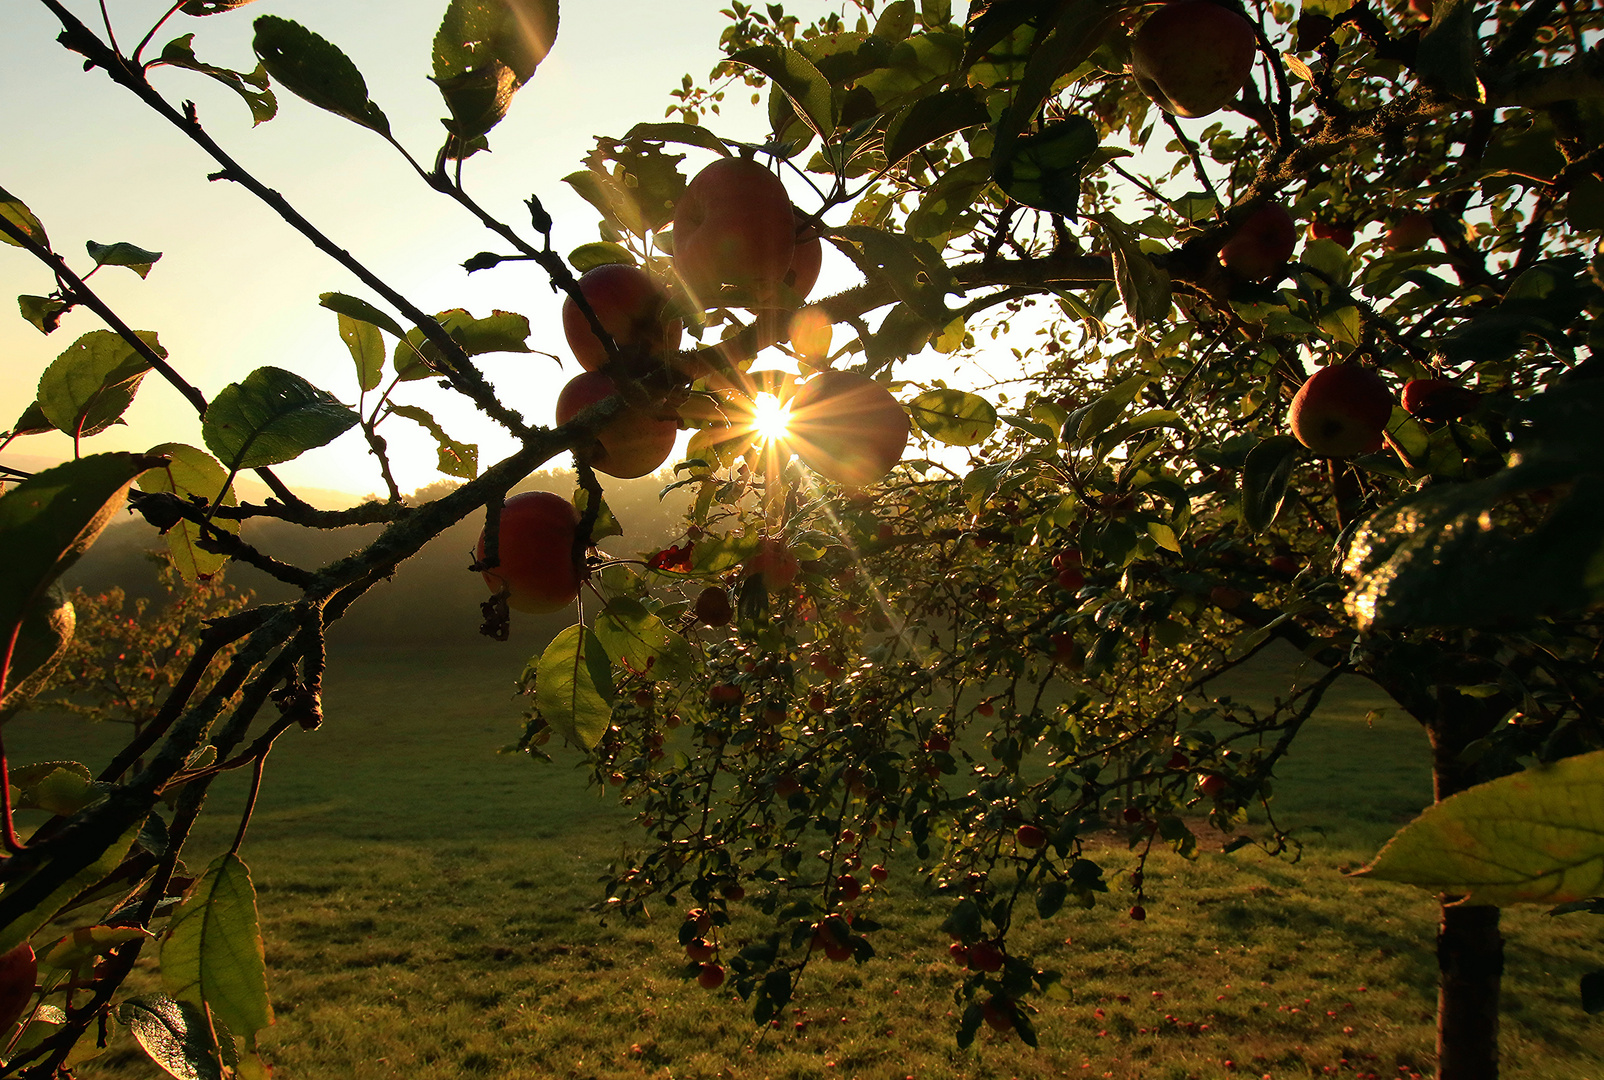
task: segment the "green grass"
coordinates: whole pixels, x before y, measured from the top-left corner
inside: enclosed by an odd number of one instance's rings
[[[517,730],[510,685],[522,658],[487,644],[469,649],[336,655],[331,662],[327,724],[315,734],[290,733],[275,751],[244,853],[257,884],[278,1023],[264,1035],[265,1053],[283,1078],[610,1077],[1099,1077],[1172,1079],[1234,1077],[1431,1073],[1435,905],[1413,889],[1343,878],[1430,798],[1423,736],[1396,710],[1365,722],[1385,702],[1359,681],[1340,682],[1278,773],[1278,813],[1286,825],[1314,827],[1298,864],[1248,849],[1185,861],[1166,854],[1149,863],[1149,919],[1131,923],[1122,883],[1097,909],[1022,921],[1012,939],[1064,974],[1065,998],[1039,1002],[1040,1051],[984,1029],[973,1053],[954,1048],[952,991],[958,979],[938,926],[946,905],[900,864],[876,905],[875,961],[813,968],[783,1029],[757,1031],[729,991],[707,992],[681,979],[676,910],[646,925],[600,924],[595,909],[606,864],[633,836],[626,809],[588,792],[570,754],[551,767],[496,752]],[[1604,1026],[1581,1013],[1575,985],[1581,973],[1604,962],[1596,919],[1508,911],[1503,1075],[1520,1080],[1604,1080]],[[14,761],[70,756],[99,763],[117,732],[60,720],[19,720],[7,733]],[[231,840],[244,777],[221,782],[189,863],[200,867]],[[159,1074],[124,1034],[84,1077],[151,1077]],[[1284,657],[1215,691],[1263,695],[1292,673]],[[1115,883],[1132,859],[1111,834],[1103,859]]]

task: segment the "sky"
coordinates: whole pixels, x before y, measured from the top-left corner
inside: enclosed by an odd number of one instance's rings
[[[105,267],[90,284],[135,329],[156,331],[175,366],[209,396],[263,364],[289,368],[348,403],[357,400],[356,374],[331,312],[317,306],[319,292],[366,293],[361,285],[235,184],[207,182],[212,160],[128,93],[54,42],[59,26],[37,0],[9,0],[0,55],[0,185],[29,205],[77,273],[92,267],[83,244],[127,241],[164,254],[144,282],[128,269]],[[253,129],[243,101],[200,74],[168,68],[153,73],[153,83],[170,101],[195,100],[203,126],[237,159],[354,255],[425,310],[515,311],[530,317],[532,348],[564,355],[558,299],[534,264],[513,263],[469,277],[459,264],[479,250],[506,248],[453,203],[427,189],[396,152],[368,132],[281,91],[279,117]],[[578,169],[596,134],[620,136],[636,122],[661,119],[685,73],[702,82],[719,55],[720,0],[567,0],[555,46],[490,137],[492,151],[467,161],[466,186],[480,204],[529,235],[522,199],[536,193],[555,219],[554,246],[561,253],[597,238],[597,216],[560,178]],[[264,13],[294,19],[340,46],[358,66],[400,141],[420,160],[431,161],[443,133],[444,106],[428,75],[430,45],[446,0],[262,0],[237,11],[205,18],[174,16],[153,46],[192,32],[200,60],[235,69],[252,69],[251,19]],[[92,311],[76,310],[47,338],[15,314],[10,297],[51,291],[50,274],[21,249],[0,245],[0,288],[9,315],[0,321],[0,429],[31,403],[40,372],[82,334],[104,328]],[[178,394],[153,374],[119,426],[85,443],[87,450],[143,450],[166,440],[202,444],[198,419]],[[275,470],[293,486],[362,495],[381,490],[380,474],[356,431]],[[579,369],[535,353],[481,356],[481,366],[508,403],[544,424],[558,388]],[[494,461],[514,447],[464,402],[425,383],[414,383],[403,400],[429,408],[453,437],[480,443],[480,462]],[[400,487],[406,492],[438,479],[433,440],[403,419],[385,423]],[[120,44],[129,49],[169,5],[167,0],[107,0]],[[737,87],[713,127],[728,138],[761,141],[767,121]],[[21,439],[6,459],[71,456],[71,439],[54,433]],[[818,294],[851,281],[845,265],[828,263]],[[805,19],[844,6],[804,0],[787,8]],[[92,26],[100,25],[96,3],[68,0],[66,5]],[[692,150],[687,173],[712,157]]]

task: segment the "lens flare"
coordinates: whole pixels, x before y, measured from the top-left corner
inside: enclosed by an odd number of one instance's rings
[[[761,439],[768,441],[782,441],[788,434],[790,415],[790,406],[772,394],[760,392],[753,398],[752,411],[750,423],[753,430]]]

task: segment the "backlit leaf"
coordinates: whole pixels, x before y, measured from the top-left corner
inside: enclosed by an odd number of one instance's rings
[[[390,134],[388,121],[380,107],[370,100],[365,82],[359,70],[339,48],[296,22],[275,16],[261,16],[254,21],[253,48],[271,77],[307,102],[385,135]]]
[[[198,448],[183,443],[165,443],[151,449],[150,455],[168,457],[167,463],[142,474],[138,481],[139,489],[149,492],[171,492],[185,501],[197,496],[209,504],[219,500],[221,505],[237,505],[237,498],[228,480],[228,470],[209,454]],[[173,563],[188,583],[216,573],[227,561],[225,556],[203,550],[198,543],[200,531],[197,523],[184,519],[167,531],[166,538]],[[213,528],[237,534],[240,528],[239,521],[215,518],[210,522]]]
[[[215,860],[195,884],[174,916],[161,950],[162,984],[178,1000],[204,1007],[236,1034],[249,1035],[273,1023],[273,1012],[268,999],[263,943],[260,934],[254,887],[247,867],[237,854],[227,853]]]
[[[1484,783],[1433,805],[1389,840],[1370,865],[1356,875],[1416,885],[1429,891],[1463,895],[1468,904],[1562,903],[1604,893],[1604,751],[1596,751]]]
[[[359,422],[356,414],[332,397],[293,373],[276,367],[262,367],[251,373],[241,382],[228,385],[214,398],[203,419],[203,436],[207,447],[230,469],[256,468],[294,459],[306,450],[325,445]]]
[[[262,123],[273,118],[277,111],[277,99],[270,88],[271,82],[265,67],[260,62],[252,72],[244,73],[201,62],[193,51],[193,33],[173,40],[164,47],[159,59],[163,63],[205,74],[233,90],[243,99],[252,113],[253,125]]]
[[[369,323],[386,331],[398,338],[405,336],[405,331],[393,318],[366,301],[350,295],[336,292],[326,292],[319,295],[319,305],[357,320]]]
[[[690,651],[685,639],[673,631],[657,616],[648,611],[638,600],[623,595],[612,599],[596,620],[595,631],[597,638],[613,659],[638,672],[649,671],[653,679],[678,678],[687,673],[690,665]]]
[[[478,445],[463,443],[451,438],[428,411],[416,406],[392,405],[388,407],[390,412],[404,417],[424,427],[437,440],[437,467],[443,474],[464,479],[474,479],[478,474]]]
[[[774,45],[761,45],[732,54],[729,58],[732,62],[754,68],[770,78],[789,98],[799,117],[822,138],[827,139],[834,133],[839,121],[836,99],[829,82],[806,56],[796,50]]]
[[[1252,532],[1261,532],[1274,522],[1284,502],[1292,471],[1301,455],[1300,444],[1292,436],[1276,435],[1263,440],[1249,452],[1243,467],[1241,486],[1243,521]]]
[[[107,245],[99,244],[93,241],[87,241],[86,246],[89,256],[100,266],[118,266],[130,268],[142,278],[147,276],[154,263],[161,258],[161,253],[147,250],[126,242],[119,242]]]
[[[25,204],[0,187],[0,216],[18,228],[42,247],[49,248],[49,242],[44,228],[37,217],[31,212]],[[0,241],[15,246],[22,246],[20,242],[4,232],[0,232]]]
[[[355,363],[360,387],[364,391],[371,391],[377,388],[382,380],[386,350],[382,335],[378,327],[369,322],[363,321],[344,314],[337,314],[338,330]]]
[[[900,110],[888,124],[884,141],[887,164],[895,165],[924,146],[969,127],[988,124],[992,118],[983,100],[969,87],[941,91],[918,100]]]
[[[115,331],[99,330],[85,334],[65,350],[41,375],[37,400],[44,414],[59,431],[82,438],[97,434],[118,421],[131,403],[149,367],[149,361]],[[154,332],[140,331],[137,336],[163,359],[168,354],[160,345]]]
[[[973,394],[951,389],[936,389],[920,394],[907,404],[910,416],[921,431],[947,445],[970,446],[980,444],[995,430],[998,420],[995,408],[985,399]]]
[[[560,631],[536,663],[536,704],[540,713],[555,731],[582,749],[589,749],[599,741],[611,722],[611,665],[605,649],[595,634],[580,623]]]

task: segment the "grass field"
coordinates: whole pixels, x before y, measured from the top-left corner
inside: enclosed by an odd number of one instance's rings
[[[878,957],[868,965],[822,965],[811,973],[782,1029],[754,1030],[739,1000],[682,981],[676,910],[647,925],[600,924],[594,910],[606,864],[633,836],[625,810],[588,792],[571,753],[549,767],[496,751],[514,737],[518,712],[508,693],[522,658],[488,643],[471,649],[335,655],[329,667],[328,723],[315,734],[289,733],[275,751],[244,855],[257,882],[277,1023],[263,1038],[278,1078],[614,1077],[1181,1078],[1429,1075],[1432,1067],[1435,904],[1412,889],[1343,878],[1430,798],[1423,736],[1395,710],[1365,722],[1385,702],[1362,682],[1340,683],[1278,774],[1277,802],[1284,824],[1312,826],[1301,863],[1272,859],[1253,849],[1149,863],[1148,921],[1128,921],[1129,898],[1116,891],[1095,909],[1024,921],[1014,934],[1064,975],[1066,998],[1039,1003],[1040,1051],[984,1029],[971,1053],[954,1048],[952,991],[958,980],[938,926],[946,904],[898,864],[876,905]],[[1597,919],[1516,909],[1505,917],[1504,1076],[1517,1080],[1604,1080],[1604,1023],[1581,1012],[1576,979],[1604,958]],[[27,719],[7,729],[13,761],[73,756],[97,765],[115,735],[74,721]],[[228,846],[243,793],[243,776],[218,785],[209,825],[187,860],[196,867]],[[124,1034],[84,1077],[151,1077],[159,1074]],[[1266,693],[1291,670],[1286,659],[1227,688],[1238,694]],[[1113,881],[1127,856],[1113,845],[1104,860]]]

